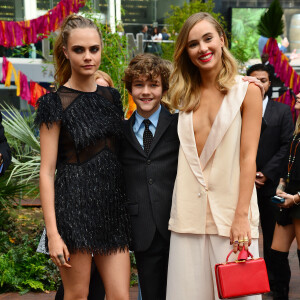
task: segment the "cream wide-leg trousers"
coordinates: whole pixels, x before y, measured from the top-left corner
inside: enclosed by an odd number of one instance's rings
[[[216,235],[207,235],[183,234],[171,232],[170,250],[168,271],[167,292],[166,300],[219,300],[215,278],[214,268],[215,264],[225,262],[228,254],[232,249],[232,245],[230,245],[229,238]],[[252,243],[249,249],[255,258],[259,257],[258,243],[258,239],[252,239]],[[262,300],[261,295],[234,298],[239,300]],[[229,261],[236,259],[238,254],[231,254]]]

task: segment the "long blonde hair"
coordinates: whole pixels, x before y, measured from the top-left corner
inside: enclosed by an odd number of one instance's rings
[[[55,82],[59,87],[67,82],[71,75],[71,68],[69,60],[65,56],[63,49],[63,47],[67,47],[68,40],[70,33],[72,29],[83,28],[91,28],[95,29],[98,33],[102,44],[102,36],[100,31],[96,24],[90,20],[79,15],[74,14],[67,17],[62,24],[61,29],[57,37],[55,42],[53,55],[54,57],[55,74],[54,76]]]
[[[196,24],[203,20],[210,22],[215,28],[220,37],[224,37],[224,45],[222,48],[222,68],[216,79],[217,80],[218,88],[222,93],[226,94],[235,82],[235,77],[237,73],[237,64],[235,60],[228,50],[228,41],[224,30],[218,22],[208,13],[201,12],[192,15],[187,19],[181,29],[176,42],[174,55],[173,59],[174,63],[174,70],[171,76],[170,81],[169,97],[172,107],[188,112],[196,108],[199,104],[200,99],[199,96],[199,87],[201,82],[201,78],[199,70],[192,62],[189,57],[186,48],[189,32]]]

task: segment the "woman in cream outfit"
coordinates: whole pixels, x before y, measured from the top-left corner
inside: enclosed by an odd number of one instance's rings
[[[258,227],[259,217],[255,186],[256,157],[261,125],[262,101],[260,89],[256,86],[243,81],[237,74],[237,66],[227,47],[228,42],[223,29],[213,17],[206,13],[197,13],[187,19],[178,36],[174,56],[174,71],[171,78],[170,97],[171,105],[180,110],[178,128],[180,143],[177,178],[175,183],[169,228],[171,232],[171,237],[167,292],[167,300],[208,300],[219,299],[214,276],[214,264],[224,262],[230,250],[249,249],[254,256],[258,258]],[[261,295],[245,297],[241,299],[259,300]]]

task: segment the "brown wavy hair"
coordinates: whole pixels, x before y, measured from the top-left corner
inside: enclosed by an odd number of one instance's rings
[[[63,49],[63,47],[67,47],[68,40],[72,29],[83,28],[91,28],[95,29],[98,33],[102,44],[102,35],[99,29],[95,23],[89,19],[83,17],[79,15],[72,14],[67,17],[64,21],[61,27],[59,34],[56,39],[54,46],[54,55],[53,53],[54,58],[55,74],[54,76],[55,82],[58,87],[66,83],[71,75],[71,68],[69,60],[65,56]]]
[[[157,56],[149,53],[144,53],[136,56],[131,60],[126,70],[125,69],[125,74],[122,80],[125,82],[125,87],[131,94],[132,90],[132,84],[133,80],[141,76],[145,76],[149,80],[155,79],[156,77],[161,76],[163,91],[167,91],[169,88],[170,66],[164,60]]]
[[[193,64],[188,55],[186,47],[187,45],[189,32],[196,24],[203,20],[207,21],[213,25],[220,37],[223,37],[224,41],[224,45],[222,48],[222,68],[216,79],[218,88],[222,93],[226,94],[235,82],[235,77],[237,74],[237,63],[231,54],[228,49],[228,41],[224,30],[220,24],[208,13],[200,12],[190,16],[185,22],[181,29],[176,41],[173,59],[174,65],[174,70],[170,79],[170,87],[169,91],[170,103],[173,108],[188,112],[196,108],[199,104],[200,99],[199,96],[199,91],[201,80],[199,69]]]

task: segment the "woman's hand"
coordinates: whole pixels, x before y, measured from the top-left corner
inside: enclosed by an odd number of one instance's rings
[[[283,193],[285,191],[286,185],[285,180],[282,178],[280,178],[280,180],[279,184],[276,189],[276,195],[279,196],[279,194]]]
[[[277,187],[276,191],[276,195],[279,196],[281,196],[279,195],[285,192],[281,189]]]
[[[249,246],[251,245],[251,232],[249,223],[248,216],[235,216],[234,220],[232,224],[230,235],[230,243],[233,244],[233,250],[235,254],[238,250],[241,251],[244,245],[244,247],[247,252]]]
[[[48,243],[49,253],[51,258],[55,265],[59,266],[57,267],[62,267],[71,268],[71,264],[66,263],[70,261],[70,255],[69,253],[66,245],[59,234],[54,235],[56,236],[48,237]]]
[[[280,207],[283,208],[287,208],[291,207],[295,204],[293,198],[294,196],[281,191],[281,193],[279,190],[278,195],[276,190],[276,195],[285,199],[285,202],[284,203],[276,204]]]

